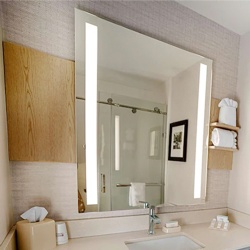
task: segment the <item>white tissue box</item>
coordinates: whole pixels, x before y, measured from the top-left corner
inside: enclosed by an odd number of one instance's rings
[[[236,126],[236,108],[234,107],[222,106],[224,107],[220,107],[219,116],[219,123],[222,123],[233,126]]]
[[[39,222],[31,223],[27,220],[18,221],[16,225],[17,229],[17,237],[18,249],[21,250],[50,250],[55,248],[56,246],[56,238],[55,225],[55,221],[51,219],[45,218],[43,221]]]

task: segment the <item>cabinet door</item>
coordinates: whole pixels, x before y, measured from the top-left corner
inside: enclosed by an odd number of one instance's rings
[[[6,42],[4,44],[4,53],[5,75],[8,128],[9,152],[9,160],[20,161],[64,162],[76,162],[75,111],[74,69],[74,62],[55,57],[32,49]]]

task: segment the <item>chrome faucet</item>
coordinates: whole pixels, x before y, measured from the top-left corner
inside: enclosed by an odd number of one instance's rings
[[[155,215],[155,206],[150,206],[149,211],[149,227],[148,234],[152,235],[153,233],[154,235],[154,225],[156,224],[160,224],[160,222],[161,222],[159,217]]]
[[[150,204],[148,202],[144,201],[140,201],[138,202],[143,204],[143,208],[146,209],[144,208],[149,208],[150,206]]]

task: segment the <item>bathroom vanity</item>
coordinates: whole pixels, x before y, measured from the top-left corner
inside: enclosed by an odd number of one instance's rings
[[[105,250],[129,250],[125,243],[130,242],[144,241],[150,239],[158,239],[164,237],[173,237],[182,235],[187,237],[202,247],[198,249],[213,250],[236,250],[244,248],[250,246],[250,230],[240,226],[233,223],[232,222],[230,230],[226,232],[208,229],[210,223],[201,223],[203,224],[186,225],[182,227],[182,232],[175,234],[166,234],[161,231],[161,229],[156,229],[155,235],[148,235],[146,230],[118,234],[114,234],[92,237],[87,237],[69,240],[69,243],[65,245],[57,246],[56,249],[61,250],[76,250],[80,249]]]

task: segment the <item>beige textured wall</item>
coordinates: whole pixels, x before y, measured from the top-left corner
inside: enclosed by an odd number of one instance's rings
[[[72,218],[76,217],[78,213],[77,179],[77,171],[76,164],[62,163],[50,163],[16,162],[12,162],[13,181],[12,186],[14,196],[13,201],[14,216],[15,221],[21,220],[20,214],[29,208],[35,206],[43,206],[49,211],[48,217],[57,219],[58,221],[69,217]]]
[[[74,59],[74,6],[106,18],[127,27],[163,41],[202,55],[214,60],[213,67],[213,81],[212,96],[218,98],[229,97],[234,98],[236,93],[239,41],[239,36],[215,23],[199,15],[175,2],[169,1],[88,1],[78,2],[73,0],[66,2],[40,2],[22,1],[16,2],[10,1],[2,2],[3,12],[3,26],[7,40],[35,48],[65,58]],[[36,164],[15,163],[13,167],[18,171],[13,171],[13,189],[15,212],[15,218],[36,201],[41,205],[47,200],[51,200],[50,211],[56,218],[66,219],[79,217],[70,203],[58,205],[63,201],[56,198],[56,194],[60,192],[60,188],[76,181],[76,171],[72,170],[72,175],[68,176],[68,165],[61,166],[60,174],[68,177],[54,183],[50,181],[50,186],[46,186],[39,182],[39,186],[32,181],[39,172],[43,166]],[[179,207],[178,210],[201,209],[227,206],[229,171],[209,170],[208,174],[207,205],[194,207]],[[125,212],[115,212],[98,214],[93,216],[104,216],[121,215]],[[74,185],[67,187],[71,189],[73,203],[75,194]],[[176,210],[176,208],[163,208],[162,212]],[[49,168],[51,164],[47,163],[47,176],[51,175]],[[39,196],[34,192],[30,193],[29,190],[36,190],[39,189]],[[26,180],[25,175],[30,175]],[[20,182],[15,182],[18,177]],[[53,194],[49,191],[53,189]]]
[[[9,231],[12,225],[13,217],[10,182],[11,184],[10,175],[10,170],[8,152],[7,124],[6,119],[5,93],[4,80],[3,65],[2,42],[2,35],[1,22],[0,25],[0,139],[0,197],[0,247],[4,239]]]

